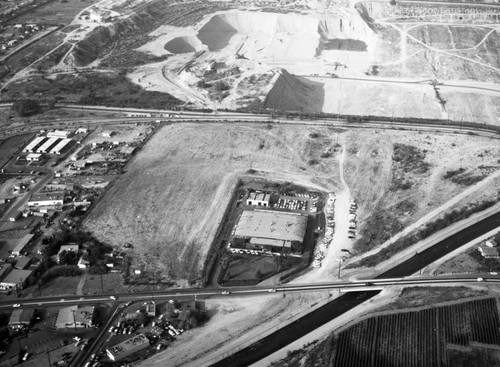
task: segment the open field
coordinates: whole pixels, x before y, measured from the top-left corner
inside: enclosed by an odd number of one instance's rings
[[[70,23],[73,19],[80,11],[98,1],[95,0],[54,0],[45,5],[39,7],[34,10],[31,10],[27,13],[15,19],[14,23],[35,23],[42,22],[46,24],[53,25],[66,24]]]
[[[200,279],[204,262],[238,179],[251,168],[256,171],[255,176],[272,180],[291,181],[296,184],[334,191],[338,181],[338,171],[336,158],[320,158],[321,147],[326,148],[334,144],[335,133],[327,129],[300,127],[229,125],[207,125],[185,124],[165,126],[153,137],[127,168],[127,172],[116,180],[105,196],[90,213],[84,226],[103,241],[118,247],[130,242],[133,246],[134,261],[151,269],[162,269],[164,278],[196,281]],[[321,133],[322,139],[310,138],[311,131]],[[309,165],[310,159],[317,159],[317,164]]]
[[[27,143],[33,138],[34,134],[24,134],[22,135],[17,135],[7,139],[0,140],[0,167],[3,167],[12,157],[16,152],[20,152],[26,143]]]
[[[352,195],[360,203],[358,211],[359,233],[355,247],[362,251],[382,243],[401,230],[461,193],[475,182],[471,181],[465,177],[477,177],[478,182],[491,175],[497,174],[500,167],[498,160],[500,153],[498,141],[466,135],[436,135],[390,131],[370,131],[352,131],[347,134],[347,158],[345,168],[346,179]],[[495,198],[495,186],[494,181],[487,185],[476,195],[471,195],[471,203]],[[449,174],[457,169],[463,179],[453,181]],[[461,202],[454,209],[460,208],[465,203]]]

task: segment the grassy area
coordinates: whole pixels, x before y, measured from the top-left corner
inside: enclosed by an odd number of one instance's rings
[[[399,143],[395,143],[393,147],[393,151],[392,180],[390,190],[394,191],[397,190],[406,190],[412,187],[413,183],[411,175],[420,175],[428,172],[430,167],[429,163],[425,161],[425,152],[414,146]]]
[[[12,23],[37,23],[42,21],[46,24],[52,25],[65,24],[69,24],[81,10],[98,1],[92,0],[55,0],[28,12],[25,14],[13,20]]]
[[[56,278],[45,284],[41,286],[41,295],[44,296],[74,295],[76,295],[77,287],[80,281],[81,277],[77,276],[78,277],[60,277]],[[33,286],[33,294],[38,296],[38,290],[36,286]]]
[[[131,82],[123,75],[119,74],[90,73],[78,75],[59,75],[54,79],[35,77],[27,81],[11,84],[2,95],[3,100],[16,100],[26,98],[44,100],[49,96],[65,102],[72,102],[91,105],[121,106],[145,108],[167,109],[180,105],[181,101],[166,93],[146,91]]]
[[[0,167],[3,167],[12,157],[16,152],[20,151],[22,147],[34,137],[34,134],[23,134],[21,135],[17,135],[0,141]]]
[[[9,72],[12,76],[16,72],[26,67],[37,60],[48,52],[56,47],[62,43],[64,39],[64,34],[60,33],[56,31],[48,36],[43,38],[18,52],[9,58],[6,63],[9,68]]]
[[[101,286],[101,276],[97,274],[88,274],[85,281],[83,288],[83,293],[89,295],[93,294],[110,293],[114,293],[127,292],[128,288],[123,285],[123,280],[121,274],[117,273],[108,273],[102,275],[102,289]]]
[[[395,301],[374,311],[375,312],[421,307],[451,301],[488,295],[488,291],[484,290],[475,290],[465,287],[411,287],[409,288],[404,288]]]
[[[346,268],[367,267],[372,267],[383,261],[388,259],[397,253],[430,236],[436,232],[450,225],[468,217],[475,213],[482,211],[494,205],[499,200],[489,200],[478,204],[474,204],[470,206],[461,208],[460,210],[455,210],[446,214],[440,218],[428,224],[423,227],[412,232],[406,236],[399,239],[388,246],[382,249],[374,255],[368,256],[357,262],[347,265]]]

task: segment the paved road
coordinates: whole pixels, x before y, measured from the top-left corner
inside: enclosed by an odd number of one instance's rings
[[[266,294],[300,292],[326,290],[324,291],[339,289],[345,291],[379,290],[385,287],[407,285],[443,285],[461,283],[465,284],[470,283],[487,285],[493,283],[500,284],[500,276],[494,276],[490,274],[480,274],[476,275],[450,276],[431,277],[372,279],[293,285],[283,285],[272,288],[266,287],[226,287],[222,289],[218,288],[195,288],[175,289],[163,291],[132,293],[117,293],[112,296],[98,295],[51,297],[46,297],[12,300],[0,302],[0,309],[12,309],[14,304],[18,307],[31,308],[77,304],[109,302],[114,302],[113,296],[118,302],[153,300],[159,301],[171,299],[184,299],[220,297],[235,297],[260,294]],[[478,277],[483,279],[478,281]]]
[[[48,182],[53,179],[53,174],[54,173],[50,172],[37,181],[30,189],[30,191],[25,192],[23,196],[17,197],[14,203],[4,215],[0,220],[0,228],[3,227],[2,222],[8,222],[10,216],[14,216],[14,214],[25,206],[32,194],[36,193],[39,190]]]

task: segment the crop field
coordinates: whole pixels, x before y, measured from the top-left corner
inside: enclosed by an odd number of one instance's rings
[[[410,367],[452,366],[463,365],[457,363],[465,356],[470,355],[473,351],[472,343],[500,346],[500,321],[498,310],[497,300],[493,298],[487,298],[453,305],[408,312],[373,317],[358,323],[339,334],[335,342],[332,365],[341,366],[406,366]],[[488,353],[488,349],[481,349],[485,361],[493,358],[494,353]]]
[[[145,271],[160,271],[165,279],[197,281],[202,278],[206,258],[239,178],[243,176],[261,177],[269,180],[290,181],[303,186],[335,191],[338,186],[338,163],[336,157],[320,158],[315,150],[310,149],[310,144],[319,144],[310,134],[316,132],[322,135],[321,144],[334,146],[335,132],[328,129],[235,124],[184,124],[165,126],[155,134],[126,169],[126,173],[118,178],[102,199],[89,214],[84,226],[101,240],[118,247],[129,243],[133,246],[131,255],[135,264],[143,264]],[[309,166],[310,159],[317,159],[317,164]]]

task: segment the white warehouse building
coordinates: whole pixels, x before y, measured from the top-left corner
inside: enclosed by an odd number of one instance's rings
[[[37,153],[46,153],[55,145],[56,145],[59,140],[59,138],[49,138],[45,143],[36,150]]]
[[[52,206],[63,205],[64,201],[64,192],[52,192],[48,193],[41,193],[35,194],[31,196],[28,202],[28,206]]]
[[[71,141],[71,139],[63,139],[54,147],[50,150],[50,153],[53,154],[61,154],[61,153],[68,145]]]
[[[54,130],[56,131],[49,132],[47,133],[47,137],[52,138],[58,138],[65,139],[69,137],[71,133],[70,131],[64,130]]]
[[[36,148],[40,146],[45,139],[46,141],[46,137],[40,136],[38,137],[37,137],[28,144],[23,150],[25,152],[33,153],[36,149]]]

